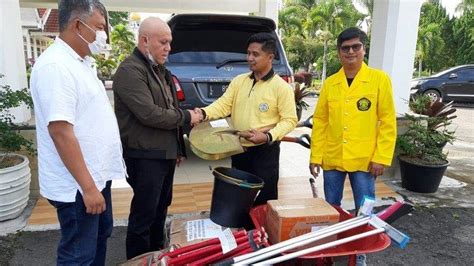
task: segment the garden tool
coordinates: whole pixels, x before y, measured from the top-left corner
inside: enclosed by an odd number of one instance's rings
[[[297,137],[286,136],[282,138],[282,141],[297,143],[301,145],[306,148],[310,149],[311,137],[307,134],[303,134]]]
[[[311,239],[290,245],[293,248],[302,246],[349,229],[368,224],[373,227],[373,229],[362,233],[336,240],[331,242],[305,249],[267,260],[254,264],[256,265],[272,265],[305,255],[311,253],[360,239],[376,234],[385,233],[390,237],[392,241],[399,245],[400,248],[404,248],[408,243],[410,238],[404,234],[383,221],[375,215],[365,217],[358,222],[338,229],[327,232]],[[240,262],[239,264],[248,264],[262,259],[257,258],[251,258],[253,259]]]
[[[403,216],[411,212],[414,208],[412,204],[406,202],[398,201],[397,201],[389,207],[382,211],[378,213],[377,214],[378,217],[386,222],[386,223],[391,224],[398,219]]]
[[[211,239],[198,243],[182,247],[165,253],[160,256],[158,262],[161,265],[207,265],[226,259],[252,252],[258,249],[267,242],[266,238],[269,236],[266,233],[260,230],[251,230],[249,231],[241,230],[233,233],[237,246],[233,249],[225,253],[221,245],[220,239],[216,238]]]
[[[189,137],[191,150],[199,157],[208,160],[219,160],[237,154],[245,152],[243,146],[247,146],[251,143],[244,139],[252,136],[251,131],[241,131],[234,129],[230,118],[225,118],[228,126],[224,127],[213,127],[210,121],[199,124],[192,129]],[[269,126],[263,128],[257,129],[262,132],[266,132],[274,126]]]
[[[313,125],[313,119],[312,121],[313,116],[312,115],[308,117],[304,120],[297,123],[296,127],[306,127],[312,129]]]
[[[191,150],[198,156],[206,160],[217,160],[245,152],[240,142],[239,135],[231,134],[215,133],[220,131],[225,132],[234,132],[232,122],[230,118],[226,118],[226,121],[229,127],[213,127],[210,122],[204,122],[197,125],[191,130],[189,137]]]
[[[236,265],[252,264],[274,256],[287,251],[310,244],[333,235],[353,229],[361,226],[365,226],[369,224],[374,228],[357,235],[351,235],[348,237],[324,244],[299,251],[301,253],[290,253],[291,256],[284,257],[280,260],[270,260],[262,262],[261,264],[272,264],[284,261],[286,260],[332,247],[384,232],[390,236],[391,239],[403,249],[409,241],[409,237],[398,231],[379,218],[375,215],[368,216],[364,215],[355,217],[324,228],[317,231],[308,233],[267,247],[251,253],[235,257],[231,260],[226,261],[227,264],[238,264]],[[378,214],[384,219],[388,219],[397,213],[401,209],[405,208],[404,202],[396,202],[391,206]]]
[[[197,125],[191,130],[189,138],[191,150],[199,157],[206,160],[217,160],[232,156],[244,152],[244,146],[248,146],[252,143],[245,139],[252,137],[250,130],[244,130],[240,131],[235,129],[230,118],[225,118],[228,127],[213,127],[210,121],[204,122]],[[303,134],[297,137],[287,136],[283,137],[281,141],[297,143],[306,148],[310,148],[311,137],[307,134]],[[297,127],[305,127],[312,128],[312,116],[309,116],[306,120],[297,123]],[[266,133],[275,126],[273,125],[257,129],[257,130]]]
[[[318,191],[315,183],[315,179],[312,177],[310,177],[309,180],[313,198],[319,198]]]

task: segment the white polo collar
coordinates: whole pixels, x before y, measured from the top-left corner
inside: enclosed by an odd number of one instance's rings
[[[83,58],[63,40],[58,36],[57,38],[56,36],[55,42],[66,51],[75,59],[79,60],[81,62],[85,62],[89,65],[92,65],[95,61],[96,60],[92,57],[88,55],[84,58]]]

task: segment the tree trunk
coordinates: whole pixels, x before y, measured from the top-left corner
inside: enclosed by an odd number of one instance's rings
[[[327,42],[329,41],[325,40],[324,42],[324,46],[323,61],[322,78],[322,84],[325,81],[326,77],[326,73],[327,57]]]
[[[422,66],[422,60],[423,59],[419,58],[418,63],[418,78],[422,77],[421,76]]]

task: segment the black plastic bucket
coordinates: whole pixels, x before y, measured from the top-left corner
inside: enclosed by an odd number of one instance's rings
[[[235,228],[242,227],[247,227],[251,222],[249,212],[258,193],[264,184],[263,180],[252,174],[234,168],[218,167],[213,170],[213,174],[215,178],[211,204],[210,218],[213,222],[222,226]]]

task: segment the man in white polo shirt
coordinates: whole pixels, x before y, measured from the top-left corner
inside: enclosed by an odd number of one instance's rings
[[[110,188],[112,179],[122,179],[126,174],[122,156],[120,138],[116,119],[102,83],[97,77],[90,54],[99,52],[105,48],[107,36],[105,32],[106,23],[104,6],[96,0],[62,0],[59,5],[59,19],[60,35],[50,47],[39,57],[34,66],[31,77],[31,87],[35,109],[38,149],[40,192],[56,208],[61,230],[61,238],[57,252],[57,265],[104,265],[107,241],[112,231],[113,223]]]

